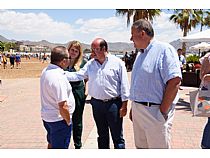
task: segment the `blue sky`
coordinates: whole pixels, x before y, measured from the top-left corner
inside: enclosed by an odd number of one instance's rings
[[[66,43],[72,40],[78,40],[83,43],[90,44],[94,38],[101,37],[105,39],[109,42],[130,42],[130,26],[127,28],[126,17],[116,16],[116,9],[4,9],[0,11],[0,34],[9,39],[24,40],[30,40],[35,41],[46,40],[50,42],[57,43]],[[153,26],[155,31],[155,35],[156,39],[166,42],[170,42],[179,38],[183,35],[181,31],[174,23],[169,21],[169,18],[171,14],[169,11],[163,11],[160,16],[154,19]],[[193,29],[190,33],[191,34],[199,31],[197,27],[197,29]]]
[[[107,18],[115,15],[115,10],[113,9],[32,9],[15,9],[13,10],[18,12],[25,13],[29,13],[33,12],[34,13],[38,13],[42,12],[47,14],[55,20],[62,22],[69,22],[71,23],[75,21],[80,18],[88,19],[97,18]]]

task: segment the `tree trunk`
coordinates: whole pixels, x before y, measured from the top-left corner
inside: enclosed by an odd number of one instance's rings
[[[186,42],[183,42],[182,45],[182,52],[184,53],[182,53],[185,57],[186,51]],[[183,37],[187,36],[187,28],[185,28],[183,33]]]

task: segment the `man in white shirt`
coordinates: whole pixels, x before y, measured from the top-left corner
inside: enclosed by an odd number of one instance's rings
[[[71,118],[75,108],[75,102],[72,91],[72,88],[68,81],[66,77],[63,69],[67,68],[69,64],[69,54],[66,48],[62,46],[56,46],[51,52],[51,63],[43,71],[40,80],[41,107],[41,115],[45,129],[47,130],[47,134],[48,148],[59,149],[57,148],[64,149],[68,149],[70,141],[71,133]]]
[[[181,70],[183,70],[184,65],[186,65],[186,60],[184,56],[181,54],[183,53],[181,48],[180,47],[177,51],[179,59],[180,65]]]
[[[107,42],[101,38],[97,38],[91,43],[92,55],[93,58],[86,63],[84,67],[77,72],[66,72],[69,81],[75,81],[82,80],[88,78],[88,93],[91,97],[91,104],[92,106],[94,119],[97,127],[98,137],[98,149],[110,149],[109,140],[109,129],[110,129],[113,142],[114,148],[119,149],[125,149],[125,142],[123,138],[123,126],[122,128],[123,118],[127,112],[127,104],[129,93],[129,85],[126,68],[124,63],[120,59],[115,56],[108,53],[108,47]]]

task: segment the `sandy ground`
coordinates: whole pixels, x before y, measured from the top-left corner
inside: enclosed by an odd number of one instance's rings
[[[28,59],[22,58],[21,67],[20,69],[16,69],[16,68],[16,64],[14,69],[12,69],[10,68],[10,64],[8,61],[7,66],[7,68],[5,69],[3,69],[3,65],[1,63],[0,68],[0,79],[7,79],[24,78],[36,78],[40,77],[42,70],[50,63],[43,63],[37,59],[35,58]],[[9,61],[9,59],[7,60]]]

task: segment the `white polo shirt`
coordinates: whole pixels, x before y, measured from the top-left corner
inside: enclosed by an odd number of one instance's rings
[[[75,102],[74,97],[72,92],[72,88],[67,79],[64,73],[64,70],[62,69],[58,66],[53,64],[49,64],[49,66],[45,68],[42,72],[42,74],[40,80],[40,85],[41,105],[41,117],[44,121],[49,122],[54,122],[58,121],[63,120],[62,116],[60,114],[59,110],[59,106],[58,104],[63,101],[67,101],[67,104],[69,108],[70,116],[70,120],[71,118],[75,108]]]

